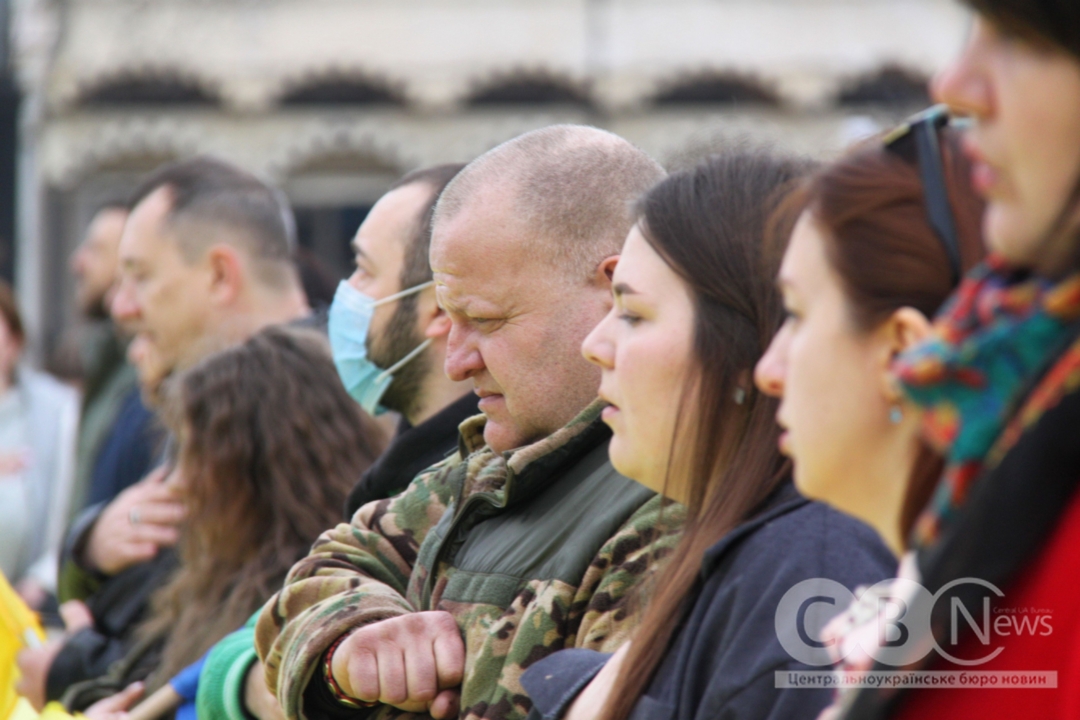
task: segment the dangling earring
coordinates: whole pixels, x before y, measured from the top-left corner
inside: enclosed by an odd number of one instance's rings
[[[746,397],[746,390],[741,387],[737,387],[734,393],[734,400],[736,404],[741,405],[745,403]]]
[[[889,419],[891,423],[895,425],[901,423],[903,419],[903,412],[901,406],[898,404],[894,404],[891,408],[889,414]]]

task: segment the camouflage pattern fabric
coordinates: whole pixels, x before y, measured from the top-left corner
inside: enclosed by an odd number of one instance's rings
[[[257,624],[256,643],[268,680],[289,719],[303,717],[303,693],[311,679],[321,682],[323,653],[338,637],[355,627],[418,611],[443,610],[455,616],[465,641],[466,663],[460,717],[469,719],[514,720],[525,718],[532,705],[518,681],[526,668],[554,651],[573,647],[612,652],[629,638],[657,563],[676,545],[684,511],[612,470],[606,452],[610,432],[598,418],[603,405],[594,403],[564,428],[538,443],[500,455],[483,444],[483,415],[462,423],[460,453],[420,474],[402,495],[363,506],[350,522],[325,533],[290,573],[283,590],[266,605]],[[553,507],[532,535],[520,536],[519,523],[498,523],[527,507],[536,514]],[[386,705],[357,714],[382,719],[421,717]],[[551,536],[556,546],[531,548]],[[574,472],[591,473],[584,480],[573,479]]]

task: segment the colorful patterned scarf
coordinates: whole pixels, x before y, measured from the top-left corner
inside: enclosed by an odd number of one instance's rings
[[[913,539],[917,548],[933,542],[966,499],[972,483],[984,468],[994,467],[1019,436],[1065,393],[1080,384],[1080,343],[1066,344],[1077,337],[1074,323],[1080,318],[1080,272],[1055,283],[1008,267],[1002,259],[993,256],[969,274],[935,321],[935,337],[901,356],[894,367],[908,397],[924,409],[924,438],[947,458],[944,475],[929,505],[917,521]],[[1031,385],[1052,362],[1054,366],[1031,395]]]

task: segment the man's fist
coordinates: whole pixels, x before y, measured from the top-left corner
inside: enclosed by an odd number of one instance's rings
[[[184,507],[180,500],[176,483],[166,480],[167,468],[159,467],[143,480],[120,493],[101,513],[90,532],[85,551],[85,560],[94,568],[108,575],[114,575],[131,566],[152,559],[160,548],[175,545],[179,539],[179,526],[184,518]]]
[[[387,704],[409,712],[427,712],[435,718],[457,717],[459,693],[456,689],[462,682],[464,667],[464,646],[458,626],[450,613],[436,611],[415,613],[371,624],[352,632],[336,650],[331,660],[331,667],[335,681],[344,693],[361,701]]]

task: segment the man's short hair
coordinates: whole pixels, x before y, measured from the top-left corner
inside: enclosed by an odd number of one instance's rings
[[[155,191],[163,187],[168,188],[172,200],[166,221],[179,228],[188,222],[204,225],[208,224],[228,229],[226,241],[245,250],[254,262],[256,275],[267,285],[281,288],[294,274],[291,257],[295,244],[295,224],[291,210],[283,194],[267,185],[253,175],[218,159],[203,156],[162,166],[146,178],[134,192],[128,206],[133,209]],[[188,232],[179,231],[175,235],[182,256],[189,262],[197,261],[212,243],[221,241],[222,237],[196,231]]]
[[[415,184],[423,184],[431,190],[430,200],[416,220],[415,232],[404,252],[404,261],[400,281],[402,289],[407,289],[431,280],[433,276],[430,266],[429,255],[433,217],[437,201],[445,188],[466,165],[461,163],[439,165],[416,170],[406,174],[392,185],[388,191]]]
[[[556,125],[526,133],[491,150],[473,161],[451,181],[439,199],[435,217],[449,219],[462,210],[477,193],[495,183],[514,193],[516,214],[529,230],[538,259],[542,258],[579,280],[586,280],[604,258],[619,253],[635,218],[632,204],[666,175],[662,167],[642,151],[618,135],[590,126]]]

